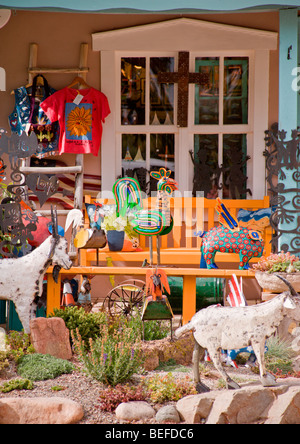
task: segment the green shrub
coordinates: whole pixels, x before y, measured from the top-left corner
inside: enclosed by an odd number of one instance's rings
[[[64,310],[60,309],[54,309],[53,314],[50,314],[49,317],[59,317],[63,319],[67,328],[71,331],[75,332],[77,328],[81,337],[84,341],[88,341],[89,338],[95,339],[97,337],[101,334],[102,326],[107,323],[107,316],[103,313],[86,313],[83,307],[79,308],[75,306],[73,307],[66,307]]]
[[[170,321],[149,320],[144,322],[144,336],[143,333],[143,323],[140,312],[134,309],[132,312],[130,317],[122,316],[114,319],[112,326],[114,330],[119,328],[125,325],[125,326],[134,330],[136,335],[141,339],[146,341],[157,340],[162,339],[166,337],[170,331]]]
[[[119,330],[115,330],[112,334],[109,330],[109,326],[104,326],[102,335],[94,340],[90,339],[89,342],[90,347],[88,352],[85,343],[80,336],[78,329],[76,333],[77,337],[72,333],[75,350],[78,354],[79,358],[83,363],[85,367],[85,371],[98,381],[104,383],[114,386],[127,380],[135,373],[137,372],[142,363],[141,352],[140,353],[141,343],[140,338],[136,336],[135,331],[125,326]]]
[[[266,368],[273,373],[279,372],[283,374],[286,374],[293,371],[292,362],[292,358],[295,353],[288,342],[281,339],[277,336],[273,336],[268,339],[267,344],[268,350],[265,355],[266,361]]]
[[[13,390],[32,390],[34,387],[33,382],[27,379],[13,379],[8,382],[4,383],[0,388],[1,393],[7,393]]]
[[[149,391],[151,401],[155,403],[162,403],[168,401],[177,401],[183,397],[192,394],[197,394],[194,384],[191,379],[187,375],[185,379],[176,380],[171,372],[163,376],[158,374],[148,379],[145,379],[145,385]]]
[[[74,365],[68,361],[62,359],[56,358],[50,355],[45,355],[36,353],[31,355],[25,355],[20,359],[18,363],[17,370],[18,374],[24,378],[34,381],[38,381],[50,379],[53,379],[62,374],[71,373],[74,369]]]
[[[6,343],[8,346],[8,357],[17,361],[24,355],[34,353],[34,348],[30,340],[30,336],[24,332],[12,331],[7,334],[6,339]]]
[[[2,370],[8,367],[9,367],[8,354],[8,353],[4,351],[0,351],[0,374]]]

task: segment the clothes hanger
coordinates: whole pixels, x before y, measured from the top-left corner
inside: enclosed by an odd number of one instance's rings
[[[71,88],[72,88],[76,85],[78,85],[82,87],[83,88],[90,88],[90,85],[87,84],[85,80],[81,77],[80,76],[76,76],[71,83],[66,87]]]
[[[40,74],[39,74],[36,76],[37,80],[36,86],[38,87],[40,86],[44,86],[44,77]],[[25,88],[27,88],[32,87],[32,83],[30,83],[25,86]],[[14,90],[12,90],[11,93],[11,95],[15,95]]]

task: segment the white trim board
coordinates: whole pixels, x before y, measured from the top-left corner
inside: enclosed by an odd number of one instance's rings
[[[201,20],[185,18],[180,18],[156,23],[96,33],[92,34],[92,46],[94,51],[113,50],[132,50],[133,47],[138,50],[164,51],[176,48],[177,51],[190,51],[202,49],[208,51],[216,49],[216,41],[219,42],[218,50],[261,50],[265,49],[272,50],[276,50],[278,43],[278,33],[274,32],[236,26],[220,24]]]

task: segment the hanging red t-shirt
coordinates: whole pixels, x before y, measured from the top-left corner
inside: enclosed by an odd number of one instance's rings
[[[40,106],[52,122],[58,121],[60,126],[59,151],[60,154],[65,153],[90,153],[97,156],[100,146],[102,134],[102,125],[110,112],[110,110],[107,98],[103,93],[91,87],[87,89],[78,90],[66,87],[53,94],[43,101]]]

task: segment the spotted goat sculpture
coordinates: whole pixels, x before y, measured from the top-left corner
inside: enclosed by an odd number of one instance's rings
[[[0,300],[8,300],[14,303],[25,333],[30,333],[30,320],[36,313],[37,303],[42,294],[43,284],[43,279],[49,266],[53,264],[66,269],[70,269],[72,264],[67,251],[68,244],[66,239],[58,234],[57,215],[51,209],[52,227],[52,234],[38,247],[34,251],[27,255],[19,258],[6,258],[0,260]]]
[[[266,339],[276,332],[277,328],[285,316],[293,317],[292,313],[297,307],[295,301],[291,296],[299,296],[291,286],[290,283],[280,276],[276,275],[286,283],[290,290],[278,295],[270,301],[257,305],[241,307],[233,307],[211,306],[196,313],[189,323],[175,330],[175,337],[179,338],[184,332],[192,331],[195,339],[195,346],[193,356],[193,363],[194,379],[196,384],[196,388],[199,393],[209,391],[209,388],[200,382],[199,367],[199,363],[201,348],[207,349],[208,353],[216,368],[225,380],[227,389],[237,389],[241,387],[231,379],[223,368],[220,359],[220,351],[225,349],[239,349],[251,345],[258,361],[260,372],[260,379],[263,386],[274,386],[276,381],[274,377],[266,371],[264,354]]]

